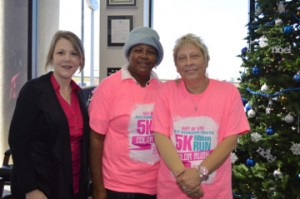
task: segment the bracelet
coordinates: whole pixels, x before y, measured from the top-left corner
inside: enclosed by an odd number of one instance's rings
[[[208,169],[206,167],[199,165],[198,170],[201,181],[207,181],[209,177],[209,174],[208,176],[209,172]]]

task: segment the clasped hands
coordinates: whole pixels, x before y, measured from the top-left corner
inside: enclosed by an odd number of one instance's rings
[[[36,189],[31,191],[27,193],[26,192],[26,197],[24,198],[29,199],[47,199],[46,195],[40,190],[38,189]]]
[[[177,184],[180,188],[188,197],[193,198],[201,198],[204,194],[202,189],[200,185],[201,183],[201,181],[198,170],[194,168],[186,168],[185,170],[180,173],[176,176],[176,182]]]

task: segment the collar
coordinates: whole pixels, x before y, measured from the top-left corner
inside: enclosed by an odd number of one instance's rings
[[[56,91],[59,91],[60,87],[60,86],[54,76],[52,72],[51,77],[51,82],[53,86]],[[72,91],[76,91],[80,90],[80,87],[76,84],[74,80],[71,80],[70,84],[72,89]]]
[[[123,65],[121,68],[121,78],[122,80],[131,79],[135,81],[137,83],[138,83],[134,77],[132,77],[132,76],[128,70],[128,65]],[[147,84],[149,84],[149,82],[153,80],[153,79],[158,80],[158,76],[153,70],[152,72],[151,70],[150,79]]]

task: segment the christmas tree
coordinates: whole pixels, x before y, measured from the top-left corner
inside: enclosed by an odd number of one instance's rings
[[[251,128],[251,132],[240,137],[238,146],[232,154],[233,170],[233,186],[234,198],[281,199],[300,199],[300,132],[299,125],[300,103],[300,0],[294,0],[285,1],[279,0],[257,0],[253,6],[253,13],[250,11],[249,32],[247,38],[249,45],[243,48],[239,56],[242,60],[242,68],[239,87]]]

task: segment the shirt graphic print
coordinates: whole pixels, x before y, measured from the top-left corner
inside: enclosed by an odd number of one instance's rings
[[[218,136],[217,134],[218,130],[218,126],[216,122],[209,117],[203,116],[197,116],[199,117],[178,118],[173,122],[174,128],[174,133],[172,136],[172,140],[181,159],[186,167],[192,167],[197,168],[200,163],[210,154],[217,145],[218,141]],[[209,179],[204,183],[211,183],[216,173],[212,173]]]
[[[156,146],[154,142],[154,137],[153,132],[151,132],[152,113],[154,104],[144,104],[142,105],[136,105],[136,108],[132,111],[131,115],[128,129],[129,133],[129,156],[132,160],[141,162],[153,165],[159,161],[159,157],[158,152]]]

